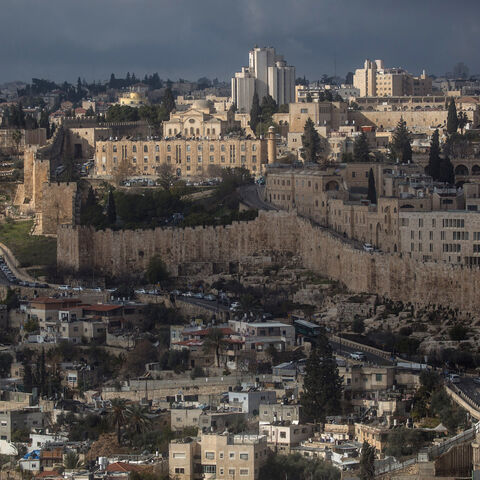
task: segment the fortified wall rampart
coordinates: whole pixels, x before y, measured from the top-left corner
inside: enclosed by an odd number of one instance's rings
[[[478,269],[432,262],[422,263],[398,254],[368,253],[358,249],[327,230],[299,217],[294,213],[261,211],[257,219],[249,222],[238,222],[226,227],[203,227],[179,229],[171,228],[158,228],[154,230],[96,231],[86,227],[61,226],[58,232],[58,263],[77,269],[91,268],[112,274],[145,270],[152,255],[159,254],[174,274],[179,274],[186,265],[199,262],[210,262],[215,265],[214,271],[227,271],[232,264],[240,266],[251,263],[252,258],[265,258],[269,255],[286,259],[295,256],[302,266],[332,279],[340,281],[351,291],[373,293],[393,299],[420,305],[441,304],[468,311],[478,310],[480,306],[480,273]]]

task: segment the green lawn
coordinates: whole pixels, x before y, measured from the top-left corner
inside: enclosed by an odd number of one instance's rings
[[[0,241],[9,247],[20,263],[22,267],[28,267],[34,265],[52,265],[56,264],[56,249],[57,243],[55,238],[39,236],[31,236],[30,232],[34,221],[23,221],[21,222],[8,222],[0,225]]]

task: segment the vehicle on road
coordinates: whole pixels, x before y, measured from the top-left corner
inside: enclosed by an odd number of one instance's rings
[[[73,291],[79,292],[84,290],[82,286],[77,286],[73,288]]]
[[[197,293],[196,293],[192,296],[195,298],[199,299],[203,299],[204,297],[205,296],[201,293],[199,292]]]
[[[362,352],[354,352],[350,354],[350,357],[355,360],[363,361],[366,360],[366,355]]]
[[[145,289],[141,288],[143,289],[140,289],[134,290],[134,293],[137,294],[145,294],[147,293]]]
[[[101,293],[102,291],[103,290],[99,287],[93,287],[90,289],[94,292]]]
[[[193,297],[194,294],[190,291],[188,291],[184,293],[183,296],[188,297]]]
[[[480,384],[480,377],[475,377],[473,380],[475,383]]]
[[[457,374],[451,374],[448,376],[448,380],[452,383],[455,384],[460,383],[461,379],[461,377]]]
[[[60,285],[59,288],[59,290],[69,290],[72,288],[68,285]]]
[[[363,249],[367,252],[372,252],[374,251],[374,247],[370,244],[368,243],[364,243],[363,245]]]
[[[215,301],[216,299],[216,297],[212,294],[208,294],[204,296],[204,299],[210,301]]]
[[[183,294],[178,290],[173,290],[171,293],[172,295],[179,296]]]
[[[238,302],[233,302],[232,304],[231,302],[230,309],[231,311],[235,311],[240,309],[240,303]]]

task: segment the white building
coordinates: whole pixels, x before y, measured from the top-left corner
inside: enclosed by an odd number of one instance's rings
[[[241,72],[236,73],[232,80],[232,99],[241,113],[248,113],[251,108],[254,93],[257,92],[260,102],[268,93],[272,96],[278,105],[287,104],[295,101],[295,67],[287,65],[282,55],[277,55],[274,48],[270,47],[266,47],[260,48],[256,47],[249,52],[249,67],[243,67]]]

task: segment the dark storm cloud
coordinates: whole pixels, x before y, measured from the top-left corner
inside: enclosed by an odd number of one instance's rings
[[[459,61],[465,61],[473,72],[480,72],[477,44],[480,31],[479,23],[480,3],[476,0],[405,0],[401,2],[384,0],[159,0],[1,0],[0,59],[0,81],[19,79],[27,80],[34,76],[73,80],[80,76],[90,79],[106,79],[112,71],[118,74],[134,71],[137,75],[157,71],[163,77],[195,79],[203,75],[227,79],[248,61],[248,51],[254,44],[275,46],[297,70],[298,74],[314,79],[325,73],[333,73],[336,64],[337,73],[342,74],[361,66],[365,58],[383,58],[388,66],[403,66],[417,74],[422,68],[441,75]]]

